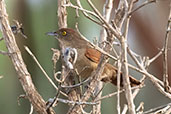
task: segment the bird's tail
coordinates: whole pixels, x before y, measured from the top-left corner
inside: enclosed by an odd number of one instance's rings
[[[104,68],[104,70],[102,74],[101,80],[105,82],[110,82],[115,85],[117,85],[117,71],[118,71],[116,67],[112,66],[112,65],[107,63]],[[131,87],[137,86],[141,84],[141,82],[133,77],[131,76],[129,76],[130,82]],[[121,74],[120,77],[121,75],[120,82],[120,86],[123,87],[123,76],[121,72]]]

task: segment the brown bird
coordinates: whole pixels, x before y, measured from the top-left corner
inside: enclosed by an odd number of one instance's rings
[[[83,38],[81,36],[78,32],[73,29],[69,28],[62,28],[55,32],[50,32],[46,34],[50,35],[55,36],[59,42],[61,48],[74,48],[76,49],[78,54],[76,62],[74,65],[74,68],[76,68],[80,74],[81,77],[85,78],[91,76],[91,73],[97,68],[99,61],[100,63],[101,52],[91,47],[89,43]],[[117,85],[117,68],[108,63],[105,66],[101,76],[100,77],[102,81],[106,82],[110,82],[115,85]],[[131,86],[135,86],[140,84],[140,82],[131,76],[129,76]],[[123,86],[122,73],[121,74],[121,86]]]

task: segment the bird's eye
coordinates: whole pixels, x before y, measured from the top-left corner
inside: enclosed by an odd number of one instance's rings
[[[62,34],[64,36],[67,34],[66,31],[63,31]]]

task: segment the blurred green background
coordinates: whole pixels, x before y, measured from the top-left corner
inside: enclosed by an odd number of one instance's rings
[[[58,29],[58,21],[56,11],[57,13],[57,0],[5,0],[8,13],[11,25],[14,24],[12,20],[17,20],[23,24],[24,29],[26,36],[27,34],[28,39],[24,39],[20,34],[16,35],[16,39],[27,67],[32,76],[33,81],[38,91],[46,101],[50,98],[54,97],[56,93],[55,89],[52,86],[47,80],[35,63],[32,58],[28,55],[24,49],[24,45],[27,45],[32,51],[38,59],[43,68],[45,69],[49,76],[53,79],[52,72],[52,68],[53,68],[51,59],[52,55],[51,48],[58,48],[57,41],[53,38],[45,35],[46,32],[53,31]],[[151,4],[145,7],[134,13],[131,21],[131,25],[129,29],[129,37],[128,42],[130,47],[137,53],[141,55],[146,56],[153,57],[159,51],[158,48],[162,48],[163,43],[164,39],[167,21],[169,10],[169,0],[160,0],[155,4]],[[0,114],[28,114],[30,109],[30,105],[27,99],[20,99],[20,105],[17,104],[17,99],[20,95],[24,93],[13,66],[10,60],[7,56],[0,55],[0,77],[2,74],[3,78],[0,81]],[[134,101],[137,107],[141,102],[145,102],[145,110],[168,103],[170,100],[163,95],[147,80],[145,83],[147,85],[139,93]],[[99,37],[99,33],[101,28],[87,19],[80,13],[80,17],[76,19],[75,10],[68,8],[68,27],[75,28],[75,23],[78,22],[81,33],[87,37],[91,42],[94,37]],[[106,99],[102,101],[102,114],[112,114],[116,113],[116,97]],[[156,75],[160,79],[162,79],[162,56],[153,63],[149,69],[151,73]],[[60,114],[65,114],[67,110],[68,106],[65,104],[60,103],[57,107],[53,108]],[[107,84],[103,92],[103,96],[117,90],[113,85]],[[101,13],[104,2],[104,0],[93,0],[93,1]],[[143,76],[131,70],[130,73],[139,80]],[[4,41],[0,41],[0,50],[6,50]],[[82,3],[85,8],[90,9],[87,3],[83,0]],[[122,93],[122,103],[126,102],[125,101],[124,95]],[[118,0],[114,0],[116,7],[118,4]],[[136,4],[139,5],[146,0],[143,0]],[[171,73],[170,66],[170,60],[169,63],[169,74]],[[59,69],[61,64],[58,64]],[[169,58],[171,53],[169,52]]]

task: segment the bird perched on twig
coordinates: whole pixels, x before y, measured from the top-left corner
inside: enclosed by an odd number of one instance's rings
[[[102,54],[101,52],[91,47],[87,41],[83,38],[82,37],[78,32],[73,29],[69,28],[62,28],[54,32],[48,32],[47,35],[55,36],[58,41],[59,41],[60,47],[64,49],[67,48],[71,48],[76,49],[77,53],[77,59],[74,65],[74,69],[75,67],[79,73],[80,76],[84,78],[91,76],[91,73],[97,68],[99,61],[100,63],[100,58]],[[115,85],[117,85],[117,68],[108,63],[106,65],[105,63],[104,69],[99,79],[105,82],[110,82]],[[139,81],[131,76],[129,76],[131,87],[141,84],[140,81]],[[121,86],[123,86],[122,72],[121,75]]]

